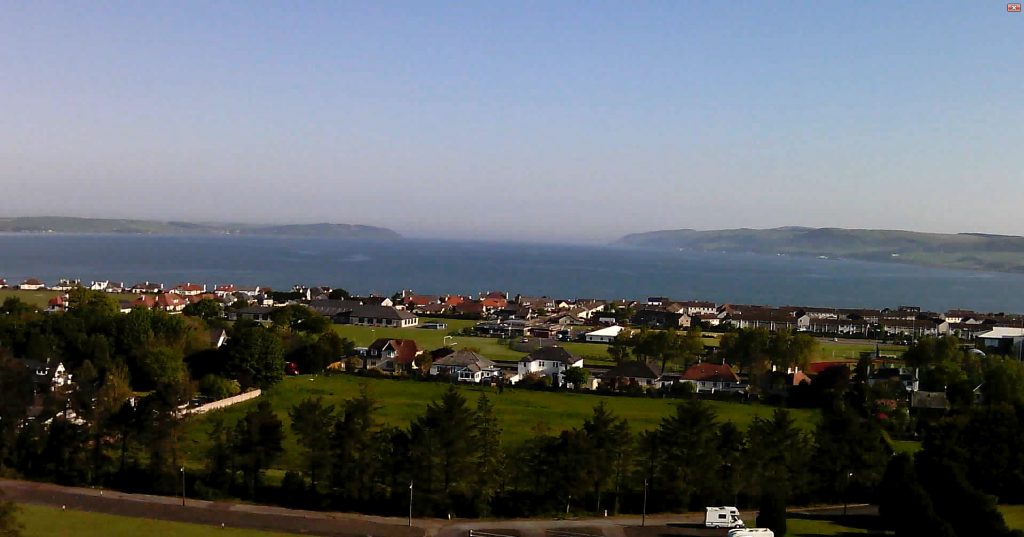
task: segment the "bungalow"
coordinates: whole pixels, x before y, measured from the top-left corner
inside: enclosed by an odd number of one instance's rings
[[[691,317],[685,313],[675,312],[659,307],[644,307],[635,313],[632,320],[633,324],[640,326],[645,326],[657,328],[688,328],[691,323]]]
[[[614,389],[620,389],[629,386],[637,386],[643,388],[660,388],[662,375],[658,366],[642,361],[628,361],[620,364],[605,372],[601,377],[602,384],[608,384]]]
[[[347,324],[369,326],[402,327],[402,328],[416,326],[419,322],[418,316],[405,310],[400,310],[394,307],[358,304],[351,307],[334,315],[334,322],[341,324]]]
[[[440,298],[438,296],[430,295],[410,295],[404,298],[403,302],[406,307],[413,309],[430,304],[436,304],[440,302]]]
[[[364,364],[364,369],[374,368],[398,372],[416,369],[415,358],[424,352],[418,348],[416,341],[409,339],[399,339],[377,338],[367,349]]]
[[[502,297],[496,297],[488,296],[483,298],[479,301],[485,313],[489,313],[504,308],[508,305],[507,299]]]
[[[271,322],[271,314],[276,308],[265,306],[253,306],[228,312],[228,319],[233,321],[242,320],[250,320],[262,323],[267,323]]]
[[[549,376],[560,385],[562,381],[561,376],[568,368],[583,367],[583,358],[576,356],[562,347],[554,346],[540,347],[521,359],[518,363],[516,381],[521,380],[531,374]]]
[[[532,297],[520,295],[516,297],[516,302],[521,306],[529,308],[534,311],[548,312],[555,310],[555,304],[554,300],[546,296],[538,297]]]
[[[123,292],[124,288],[123,282],[115,282],[104,280],[99,281],[92,281],[90,284],[89,289],[93,291],[98,291],[112,293],[119,293]]]
[[[587,342],[598,343],[611,343],[624,329],[622,326],[614,325],[591,332],[590,332],[585,335],[585,339]]]
[[[474,315],[481,316],[485,313],[485,309],[482,303],[477,301],[473,301],[465,300],[454,305],[453,309],[456,313],[464,315]]]
[[[714,364],[705,362],[692,365],[681,375],[681,382],[694,385],[696,393],[705,392],[714,393],[718,392],[739,393],[746,391],[747,385],[741,382],[734,370],[728,364]]]
[[[149,293],[157,293],[163,291],[163,284],[145,281],[147,282],[137,283],[131,286],[130,292],[134,294]]]
[[[467,382],[478,383],[486,379],[493,379],[501,377],[501,372],[495,363],[479,354],[468,350],[459,350],[441,358],[432,364],[430,370],[430,375],[447,375],[453,377],[460,382]]]
[[[466,297],[458,295],[448,295],[450,296],[445,296],[442,303],[447,306],[456,306],[468,300]]]
[[[18,287],[19,289],[24,290],[39,290],[45,287],[45,284],[39,280],[34,278],[30,278],[23,281]]]

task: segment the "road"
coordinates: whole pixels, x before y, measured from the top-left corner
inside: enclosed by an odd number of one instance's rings
[[[475,537],[660,537],[669,535],[724,536],[726,531],[702,528],[703,513],[672,515],[631,516],[563,519],[466,520],[414,519],[411,528],[405,518],[383,517],[345,513],[308,511],[232,502],[217,502],[187,499],[183,507],[181,497],[173,497],[133,494],[90,488],[66,487],[51,484],[0,479],[0,488],[9,499],[17,502],[107,514],[240,528],[332,537],[467,537],[471,529]],[[797,513],[842,514],[842,505],[821,508],[792,510]],[[877,510],[869,505],[850,506],[850,514],[869,515],[876,514]],[[757,516],[755,511],[742,512],[742,518],[751,522]]]

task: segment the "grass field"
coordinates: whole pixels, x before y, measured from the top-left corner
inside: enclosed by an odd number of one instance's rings
[[[788,518],[787,523],[787,537],[801,537],[838,536],[852,534],[866,534],[867,530],[860,528],[844,526],[836,522],[822,519]]]
[[[210,536],[229,537],[283,537],[289,534],[252,530],[222,528],[213,526],[93,513],[22,504],[19,518],[24,527],[24,537],[95,537],[169,535],[179,537],[206,537]]]
[[[522,442],[536,432],[553,432],[579,427],[599,401],[604,401],[615,414],[628,420],[634,432],[654,428],[662,418],[672,413],[679,400],[601,396],[576,393],[548,392],[508,389],[501,394],[491,388],[457,386],[473,406],[481,393],[485,392],[490,396],[503,431],[502,441],[506,445],[514,445]],[[322,396],[326,402],[340,406],[344,400],[357,396],[361,384],[366,384],[381,406],[378,417],[387,424],[403,427],[423,412],[429,402],[438,398],[448,388],[447,384],[409,380],[373,379],[349,375],[289,377],[263,395],[288,427],[288,409],[308,397]],[[221,418],[232,424],[257,403],[253,401],[190,420],[184,448],[192,464],[201,468],[208,445],[207,435],[214,419]],[[719,421],[732,421],[743,429],[757,416],[767,417],[774,411],[773,407],[751,404],[708,401],[718,416]],[[300,468],[301,451],[289,429],[286,433],[285,456],[275,465],[279,469]],[[791,409],[799,423],[811,428],[817,415],[815,411]]]
[[[447,324],[448,328],[444,330],[431,330],[420,328],[390,328],[347,325],[334,325],[334,329],[338,334],[355,342],[357,346],[367,346],[378,338],[402,338],[415,340],[421,349],[430,350],[442,347],[446,343],[457,348],[474,348],[487,358],[497,361],[517,361],[527,354],[513,350],[502,344],[495,338],[455,336],[445,341],[445,336],[456,333],[464,328],[474,326],[477,321],[457,319],[437,319],[424,317],[420,319],[420,325],[431,322],[442,322]],[[607,365],[611,364],[607,351],[607,345],[590,343],[570,342],[560,344],[571,352],[584,358],[584,363],[594,365]]]
[[[1012,529],[1024,529],[1024,505],[1000,505],[999,509],[1002,514],[1007,525]]]
[[[859,341],[853,340],[846,340],[840,339],[838,343],[826,338],[819,338],[820,348],[819,361],[826,361],[850,359],[855,360],[859,358],[861,352],[874,352],[876,348],[874,341],[870,340]],[[878,349],[882,355],[888,355],[901,356],[906,350],[906,346],[886,344],[879,344]]]
[[[38,308],[45,308],[49,300],[60,293],[53,291],[25,291],[14,289],[0,289],[0,302],[10,297],[15,297]],[[10,284],[15,282],[7,282]]]

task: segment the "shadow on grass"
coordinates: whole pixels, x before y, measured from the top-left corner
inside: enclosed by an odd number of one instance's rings
[[[802,528],[794,529],[792,523],[789,532],[793,535],[800,537],[815,537],[855,536],[864,535],[864,531],[870,534],[885,534],[885,529],[881,523],[881,518],[875,515],[855,514],[844,515],[838,514],[824,514],[790,513],[788,517],[791,521],[796,520],[807,521],[807,524],[800,524]],[[845,530],[862,530],[858,532],[847,531]]]

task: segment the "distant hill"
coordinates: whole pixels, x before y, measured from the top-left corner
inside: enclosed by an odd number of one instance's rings
[[[326,223],[289,225],[215,224],[201,224],[184,222],[64,217],[17,217],[13,218],[0,218],[0,232],[19,233],[125,234],[198,235],[231,235],[297,237],[326,237],[383,240],[401,239],[400,235],[394,231],[386,228],[359,225]]]
[[[947,234],[912,232],[908,231],[825,228],[784,227],[771,229],[738,229],[703,231],[688,229],[657,231],[627,235],[616,241],[617,245],[650,248],[718,252],[749,253],[837,258],[904,263],[948,268],[1010,272],[1024,272],[1024,237],[973,233]]]

